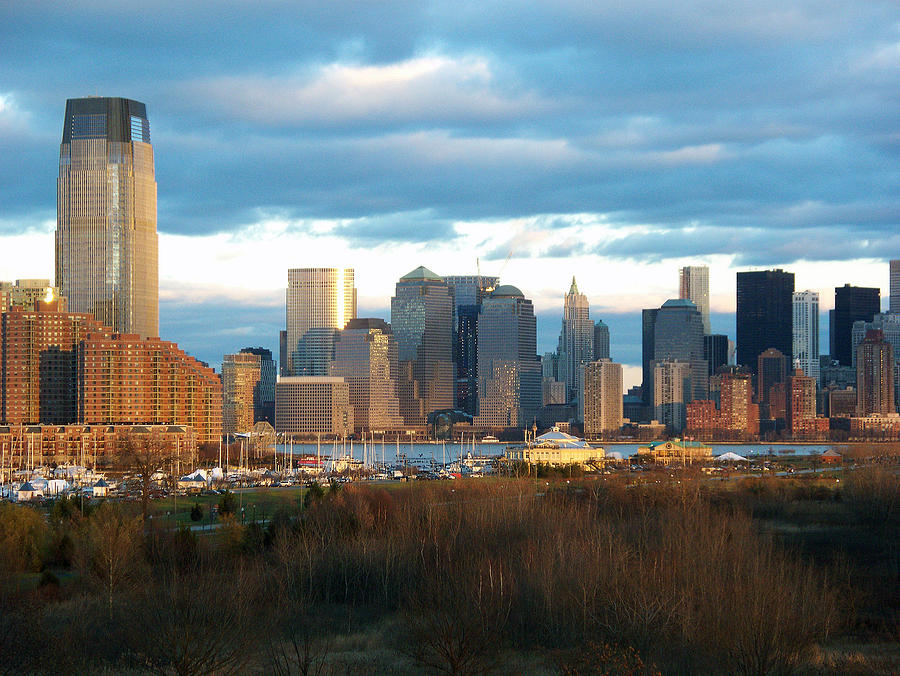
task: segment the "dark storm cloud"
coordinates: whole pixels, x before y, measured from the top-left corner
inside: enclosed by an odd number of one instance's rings
[[[740,251],[744,264],[817,258],[829,260],[873,254],[868,243],[897,229],[900,57],[897,32],[900,10],[895,2],[780,1],[736,2],[646,0],[630,3],[569,0],[562,2],[165,2],[148,5],[118,2],[8,3],[0,13],[0,235],[54,213],[56,155],[65,97],[93,94],[130,96],[148,103],[156,160],[161,232],[196,234],[239,230],[268,213],[288,219],[340,219],[337,233],[362,247],[401,240],[442,241],[454,236],[454,221],[510,219],[546,214],[604,214],[609,222],[649,226],[649,234],[626,236],[599,250],[599,254],[653,257]],[[562,241],[546,246],[540,255],[559,257],[579,253],[579,243]],[[548,216],[533,227],[552,231],[573,222]],[[494,257],[505,257],[510,249],[499,245]]]

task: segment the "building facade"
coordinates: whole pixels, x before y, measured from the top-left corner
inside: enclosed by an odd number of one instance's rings
[[[67,299],[60,294],[58,288],[51,285],[50,280],[44,279],[19,279],[13,283],[0,281],[0,313],[7,312],[10,307],[20,307],[26,310],[35,311],[38,301],[48,302],[56,300],[60,311],[64,311],[68,309]]]
[[[775,348],[787,357],[789,365],[792,360],[793,333],[792,328],[792,295],[794,291],[794,274],[778,269],[762,271],[737,272],[736,318],[737,363],[753,370],[755,376],[758,356],[769,348]]]
[[[653,359],[657,361],[671,360],[688,362],[691,366],[691,376],[690,387],[685,393],[685,402],[697,399],[706,399],[708,395],[708,367],[704,357],[704,337],[702,319],[699,311],[691,301],[684,299],[673,299],[665,302],[656,315],[654,324]]]
[[[583,387],[581,382],[582,366],[593,360],[594,345],[593,347],[594,326],[589,317],[589,303],[586,295],[579,292],[574,276],[569,290],[564,297],[563,319],[558,347],[559,361],[559,380],[566,383],[568,401],[578,402]]]
[[[792,308],[793,312],[792,327],[793,334],[792,351],[794,362],[803,372],[807,376],[814,378],[819,382],[820,373],[819,346],[819,296],[818,292],[807,290],[794,293],[792,299]]]
[[[654,387],[653,405],[654,409],[654,418],[665,426],[670,433],[677,434],[684,430],[686,423],[686,404],[691,400],[689,395],[691,388],[692,367],[690,362],[673,360],[653,361],[654,373],[653,379]]]
[[[786,426],[792,437],[801,439],[809,429],[808,421],[816,418],[816,383],[815,379],[805,375],[800,369],[796,369],[788,379],[786,387]]]
[[[477,427],[497,429],[530,426],[536,417],[542,401],[541,365],[536,352],[536,323],[532,303],[515,286],[501,285],[484,300],[479,325],[478,361],[479,365],[478,381],[479,415],[474,419]]]
[[[228,434],[245,433],[251,430],[256,422],[254,400],[261,378],[261,356],[250,353],[224,355],[222,367],[223,407],[223,433]]]
[[[398,351],[390,326],[380,319],[353,319],[339,333],[335,348],[335,357],[332,367],[332,375],[343,378],[348,384],[350,404],[353,408],[354,431],[359,434],[397,430],[403,427],[397,390],[397,378],[399,374]]]
[[[584,366],[584,392],[583,396],[584,408],[584,432],[586,437],[594,437],[618,434],[623,422],[623,366],[606,359],[590,362]]]
[[[869,330],[857,349],[857,417],[866,417],[872,414],[888,414],[896,412],[894,393],[895,363],[893,347],[879,330]]]
[[[286,292],[286,319],[285,354],[282,365],[282,373],[286,375],[327,375],[333,352],[334,334],[356,316],[356,292],[353,268],[296,268],[288,270],[288,286]]]
[[[835,304],[830,329],[830,350],[832,358],[838,361],[842,366],[853,366],[852,332],[854,321],[871,322],[875,316],[880,313],[880,289],[867,287],[855,287],[845,283],[844,287],[835,287]]]
[[[601,320],[597,320],[594,325],[594,347],[593,360],[607,359],[611,359],[610,346],[610,336],[609,327]]]
[[[703,336],[704,352],[704,358],[707,362],[708,371],[708,376],[713,376],[722,367],[727,365],[729,360],[729,341],[727,335],[721,334],[708,334]]]
[[[272,352],[268,349],[261,347],[247,347],[241,349],[239,353],[258,355],[260,362],[260,378],[254,390],[253,400],[255,424],[264,421],[274,426],[275,414],[275,385],[277,377],[277,371]]]
[[[391,301],[391,328],[398,347],[399,368],[398,389],[401,415],[406,425],[424,425],[428,414],[435,410],[454,408],[455,401],[455,372],[452,356],[453,333],[452,329],[453,299],[448,286],[441,277],[421,266],[402,277],[397,283],[394,296]]]
[[[60,152],[57,191],[57,224],[55,244],[56,285],[68,300],[68,308],[75,312],[92,314],[98,322],[117,332],[138,334],[144,337],[158,336],[158,267],[157,200],[153,150],[145,104],[125,98],[92,97],[67,100]]]
[[[704,334],[711,334],[709,296],[709,268],[705,266],[687,266],[681,268],[679,272],[679,298],[692,301],[701,313]]]
[[[893,314],[900,314],[900,260],[896,259],[889,262],[889,312]]]
[[[352,435],[354,429],[353,408],[350,403],[349,385],[341,377],[315,376],[281,377],[276,384],[276,421],[275,428],[277,432],[311,438],[320,435],[342,438]]]

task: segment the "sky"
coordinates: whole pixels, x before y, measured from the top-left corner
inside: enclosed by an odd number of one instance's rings
[[[160,333],[213,366],[242,347],[262,344],[277,353],[277,333],[284,325],[284,291],[289,267],[350,266],[356,269],[360,316],[388,316],[395,280],[420,264],[442,274],[496,273],[533,299],[538,317],[538,352],[555,349],[564,295],[574,275],[591,304],[591,316],[610,325],[612,357],[626,365],[626,385],[639,381],[641,310],[677,296],[679,266],[709,265],[713,328],[734,338],[735,272],[780,267],[796,274],[796,288],[819,290],[823,312],[833,306],[834,288],[845,283],[889,289],[887,260],[900,257],[900,5],[895,1],[690,0],[414,1],[59,2],[0,3],[0,280],[53,277],[57,163],[66,98],[92,95],[129,97],[146,103],[156,164],[160,245]]]

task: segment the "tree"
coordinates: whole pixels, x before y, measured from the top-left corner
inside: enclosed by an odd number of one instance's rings
[[[123,463],[132,468],[138,477],[142,511],[142,518],[146,521],[148,517],[150,496],[153,486],[153,475],[159,471],[171,457],[171,450],[158,433],[142,434],[131,432],[120,435],[119,444]]]
[[[202,520],[203,516],[203,508],[199,503],[195,503],[192,508],[190,514],[191,520],[197,522]]]

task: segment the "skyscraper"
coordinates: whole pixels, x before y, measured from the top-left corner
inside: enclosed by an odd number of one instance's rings
[[[835,287],[835,306],[833,315],[831,343],[831,357],[844,366],[849,366],[853,365],[852,350],[852,328],[855,321],[871,322],[874,316],[880,312],[880,289],[868,287],[855,287],[845,283],[844,287]]]
[[[594,326],[589,317],[589,305],[586,295],[579,293],[574,276],[569,291],[564,297],[564,312],[559,342],[559,379],[566,383],[568,401],[578,401],[583,388],[581,382],[583,365],[593,360],[593,338]]]
[[[708,334],[703,336],[704,342],[704,358],[707,362],[709,376],[715,375],[719,368],[728,364],[729,341],[727,335],[721,334]]]
[[[653,361],[654,374],[653,379],[653,402],[655,419],[664,424],[671,433],[679,433],[686,427],[686,405],[690,398],[692,368],[690,362],[673,360]]]
[[[251,430],[255,424],[254,395],[261,379],[261,357],[255,354],[243,353],[225,355],[222,364],[223,433],[230,434],[245,433]]]
[[[701,314],[704,334],[711,334],[709,302],[709,268],[705,266],[687,266],[681,268],[679,272],[679,298],[691,300],[697,307]]]
[[[92,314],[97,321],[119,332],[149,337],[158,335],[158,273],[157,194],[153,153],[145,104],[128,99],[93,97],[67,100],[60,152],[57,191],[57,225],[55,241],[56,284],[67,298],[70,311]]]
[[[536,321],[531,303],[517,287],[503,284],[494,290],[490,296],[484,300],[479,325],[478,360],[478,403],[479,413],[475,420],[476,426],[493,428],[526,427],[531,425],[541,405],[541,365],[536,353]]]
[[[265,421],[274,426],[275,416],[275,399],[276,367],[271,350],[261,347],[247,347],[241,349],[240,353],[257,355],[260,359],[260,377],[253,394],[254,417],[255,422]]]
[[[889,281],[889,287],[890,291],[889,302],[889,312],[900,314],[900,259],[890,260],[889,267],[890,274]]]
[[[350,268],[301,268],[288,270],[288,286],[286,292],[286,333],[285,358],[281,372],[286,375],[307,375],[326,376],[333,353],[334,333],[356,317],[356,290],[354,284],[354,270]]]
[[[391,327],[397,343],[400,372],[398,385],[401,415],[407,425],[424,425],[428,414],[435,410],[453,408],[455,399],[455,375],[452,359],[452,328],[453,300],[448,286],[441,277],[422,265],[400,278],[396,285],[395,294],[391,301]]]
[[[593,436],[614,434],[618,432],[623,423],[623,370],[621,364],[614,363],[607,359],[601,359],[584,365],[584,431],[586,436]]]
[[[891,344],[885,340],[881,330],[868,330],[865,338],[857,349],[857,416],[862,417],[872,414],[883,414],[895,412],[894,388],[894,372],[895,366],[893,348]]]
[[[594,360],[606,359],[610,359],[610,336],[609,327],[601,320],[596,320],[594,327]]]
[[[670,299],[663,304],[656,314],[654,325],[654,344],[653,361],[675,360],[689,363],[691,368],[690,386],[684,393],[684,402],[700,399],[706,399],[708,394],[708,367],[704,357],[704,347],[702,318],[694,303],[686,299]]]
[[[344,329],[338,333],[335,349],[335,357],[331,370],[333,375],[341,377],[349,384],[349,399],[354,413],[353,418],[355,431],[365,433],[376,431],[385,432],[403,427],[397,391],[397,378],[399,373],[397,345],[389,325],[381,319],[370,318],[350,320]]]
[[[758,356],[768,348],[775,348],[788,357],[789,363],[792,358],[792,296],[794,289],[794,274],[778,269],[762,271],[737,272],[736,332],[738,364],[745,366],[756,372]]]
[[[457,408],[473,415],[477,414],[477,326],[483,298],[498,285],[499,278],[495,276],[462,275],[444,277],[453,297],[454,303],[453,328],[454,335],[453,358],[456,370],[456,380],[455,395]]]
[[[816,415],[816,381],[811,377],[805,376],[799,368],[787,379],[786,396],[786,425],[792,436],[797,437],[803,434],[806,421],[814,419]]]
[[[795,362],[806,376],[815,378],[818,383],[820,373],[819,350],[819,296],[818,292],[808,290],[793,293],[792,301],[793,317],[792,323],[793,339],[792,346],[793,357]]]

